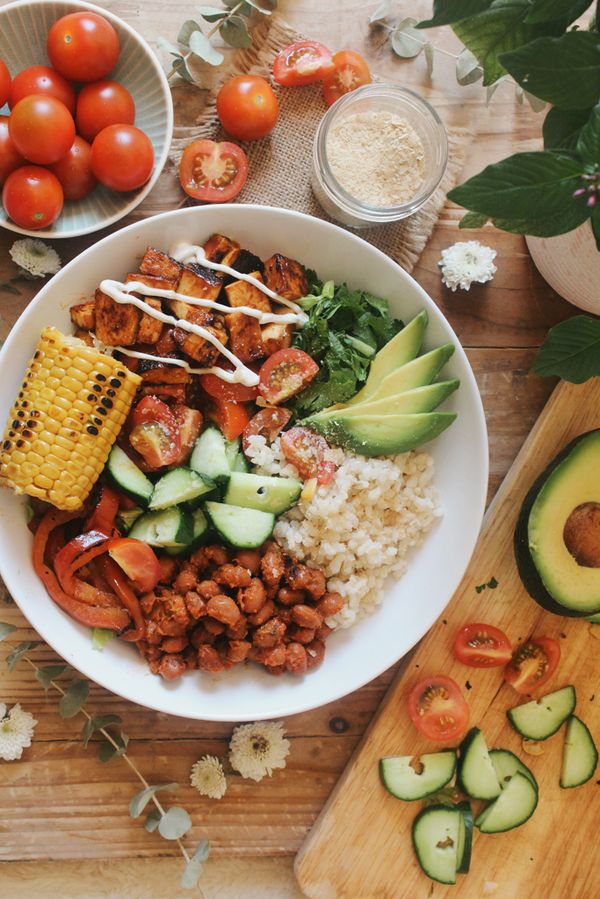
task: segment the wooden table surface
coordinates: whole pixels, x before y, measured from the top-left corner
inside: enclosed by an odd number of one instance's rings
[[[293,855],[330,792],[395,674],[394,668],[355,693],[316,711],[288,718],[285,724],[293,745],[287,768],[260,784],[233,778],[227,797],[220,802],[205,800],[187,786],[191,763],[206,752],[225,756],[231,725],[187,721],[138,708],[94,686],[87,706],[97,713],[119,713],[131,738],[130,752],[151,782],[180,781],[179,800],[193,814],[193,837],[209,836],[214,853],[230,855]],[[46,697],[30,670],[22,664],[9,676],[2,667],[0,701],[21,702],[38,720],[34,742],[20,762],[0,763],[0,860],[128,857],[176,854],[176,848],[147,833],[127,814],[127,802],[138,788],[126,766],[118,761],[103,766],[78,738],[80,722],[59,719],[54,698]],[[498,250],[496,276],[491,284],[454,294],[442,287],[437,264],[441,250],[461,238],[456,227],[462,211],[448,203],[413,274],[448,318],[467,351],[481,390],[489,428],[491,460],[490,497],[495,491],[555,384],[530,373],[536,350],[549,328],[574,310],[554,294],[537,273],[521,238],[491,229],[468,233]],[[542,117],[517,104],[513,86],[502,84],[488,109],[480,84],[462,88],[455,83],[452,58],[436,53],[433,80],[428,82],[424,58],[404,62],[393,55],[385,30],[368,28],[366,15],[378,5],[355,0],[279,0],[280,13],[303,32],[336,48],[353,47],[365,54],[376,73],[418,89],[434,103],[448,125],[466,125],[471,133],[466,170],[469,174],[513,151],[538,146]],[[101,5],[121,15],[152,43],[161,34],[174,41],[180,22],[192,14],[192,5],[171,6],[159,0],[110,0]],[[183,198],[168,166],[153,193],[136,212],[136,218],[177,207]],[[4,337],[37,288],[32,282],[18,281],[19,295],[0,289],[0,337]],[[191,122],[197,114],[198,88],[181,84],[173,89],[177,122]],[[0,285],[16,275],[7,253],[16,235],[4,230],[0,235]],[[64,261],[71,258],[96,238],[56,242]],[[429,33],[435,44],[455,53],[459,45],[446,28]],[[425,16],[431,3],[396,3],[400,15]],[[22,621],[14,606],[0,604],[0,620]],[[54,657],[49,649],[39,649],[35,656],[44,662]]]

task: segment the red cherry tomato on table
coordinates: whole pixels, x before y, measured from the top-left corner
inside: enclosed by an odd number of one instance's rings
[[[25,97],[15,105],[9,119],[9,134],[16,148],[29,162],[41,165],[48,165],[56,162],[67,154],[75,139],[75,125],[71,114],[63,103],[49,95],[34,94]]]
[[[331,52],[325,45],[317,41],[297,41],[281,50],[275,60],[273,68],[273,75],[276,82],[286,86],[297,86],[318,82],[333,72],[334,64]]]
[[[454,680],[446,676],[438,675],[421,680],[412,689],[408,697],[408,711],[412,721],[419,732],[430,740],[443,743],[456,741],[465,733],[469,720],[469,707],[461,693],[460,689]]]
[[[62,75],[50,67],[42,65],[36,65],[23,70],[17,74],[13,80],[9,100],[9,105],[11,109],[22,99],[33,94],[39,94],[53,97],[63,103],[73,116],[75,112],[76,98],[75,89]]]
[[[219,400],[215,400],[208,412],[208,417],[216,423],[227,440],[233,440],[240,436],[244,431],[250,419],[248,411],[245,405],[233,402]]]
[[[154,162],[154,151],[151,141],[143,131],[131,125],[114,124],[105,128],[96,135],[92,145],[92,169],[96,178],[104,185],[116,191],[124,192],[137,189],[147,182],[152,173]]]
[[[5,181],[2,194],[2,203],[8,216],[20,227],[30,230],[37,230],[45,228],[53,223],[61,213],[64,199],[62,187],[54,174],[48,170],[37,166],[24,166],[12,172]]]
[[[161,574],[161,568],[155,553],[149,545],[133,538],[114,538],[108,545],[108,553],[115,561],[131,581],[144,593],[151,591],[159,581]]]
[[[179,169],[179,177],[182,188],[191,197],[200,201],[212,203],[227,202],[237,196],[246,182],[248,173],[248,160],[244,150],[231,142],[218,142],[203,139],[195,141],[186,147],[182,156]]]
[[[295,348],[289,348],[276,351],[262,366],[259,372],[259,392],[269,404],[276,405],[288,399],[303,390],[313,379],[319,371],[319,367],[309,355],[303,351]]]
[[[133,125],[135,118],[135,104],[132,96],[124,86],[116,82],[105,80],[86,85],[82,88],[77,99],[76,120],[77,130],[86,140],[91,142],[102,129],[110,125],[121,124]]]
[[[272,131],[278,119],[279,110],[276,97],[269,83],[263,77],[252,75],[238,75],[225,82],[218,93],[216,103],[217,113],[225,131],[236,139],[243,140],[256,140],[262,138]]]
[[[328,75],[323,82],[323,95],[328,106],[332,105],[337,99],[361,86],[371,83],[372,77],[367,63],[359,53],[351,50],[343,50],[333,55],[335,68],[332,74]]]
[[[93,173],[91,163],[91,147],[83,138],[76,136],[73,144],[67,154],[50,168],[62,184],[65,200],[79,200],[89,195],[97,184],[97,180]]]
[[[326,459],[326,455],[330,448],[325,438],[303,427],[294,427],[282,434],[280,442],[281,449],[286,459],[297,468],[299,473],[303,480],[308,480],[316,477],[318,484],[328,484],[334,476],[336,467],[332,461]]]
[[[457,634],[454,643],[454,656],[461,662],[471,667],[480,668],[498,667],[503,666],[509,662],[512,656],[512,647],[506,635],[499,629],[489,625],[477,623],[465,625]]]
[[[78,82],[90,82],[104,78],[115,66],[119,56],[120,48],[117,32],[108,20],[93,12],[81,12],[66,15],[57,20],[50,28],[47,39],[47,51],[53,67],[66,78]]]
[[[555,639],[544,636],[533,638],[520,645],[515,651],[510,661],[504,670],[504,678],[519,694],[528,694],[544,684],[554,672],[560,659],[560,645]]]
[[[268,444],[272,443],[289,421],[292,415],[291,411],[287,409],[278,407],[274,407],[263,409],[253,416],[243,433],[242,444],[244,452],[248,449],[249,442],[249,438],[256,435],[260,435],[265,437]]]
[[[132,429],[129,436],[131,445],[144,459],[150,468],[158,468],[175,463],[181,452],[181,441],[179,425],[172,411],[164,402],[153,396],[145,396],[137,405],[131,415]]]
[[[9,134],[9,120],[8,116],[0,116],[0,185],[3,184],[10,173],[21,166],[26,165],[26,161],[22,155],[18,152]]]
[[[9,98],[11,89],[11,78],[9,70],[4,61],[0,59],[0,107],[4,106]]]

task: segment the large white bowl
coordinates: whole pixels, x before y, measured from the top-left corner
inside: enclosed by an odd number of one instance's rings
[[[482,518],[487,484],[487,436],[481,401],[470,365],[452,329],[424,290],[394,262],[361,239],[333,225],[296,212],[258,206],[228,205],[178,210],[139,222],[103,239],[71,262],[40,291],[13,329],[0,355],[0,418],[3,425],[42,327],[51,324],[70,332],[69,306],[91,295],[102,277],[120,277],[134,269],[147,244],[162,248],[181,238],[201,243],[214,231],[229,235],[264,259],[276,251],[297,258],[325,279],[334,279],[388,298],[393,312],[406,321],[424,307],[430,315],[426,349],[452,340],[457,348],[444,376],[461,378],[461,387],[444,406],[458,411],[458,421],[428,448],[435,458],[437,487],[446,513],[412,557],[407,574],[387,589],[384,601],[375,613],[329,639],[323,667],[301,678],[273,677],[252,665],[216,676],[193,672],[170,684],[151,674],[132,646],[118,640],[110,641],[102,652],[92,651],[89,630],[70,619],[50,600],[30,564],[32,537],[26,526],[23,502],[7,490],[0,490],[0,570],[11,593],[34,628],[69,664],[111,691],[140,704],[174,715],[207,720],[241,721],[289,715],[317,707],[351,692],[377,676],[415,645],[442,612],[461,579],[475,545]]]

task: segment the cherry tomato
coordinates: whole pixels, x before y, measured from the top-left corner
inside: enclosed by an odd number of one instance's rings
[[[258,386],[250,387],[240,383],[231,383],[222,379],[216,375],[210,374],[200,375],[200,385],[207,394],[215,399],[240,403],[255,400],[258,395]]]
[[[135,118],[135,104],[133,98],[127,89],[122,85],[113,81],[104,80],[83,86],[77,98],[76,123],[78,132],[88,141],[93,141],[94,137],[104,128],[110,125],[119,124],[133,125]]]
[[[119,508],[120,498],[118,492],[106,484],[101,485],[100,498],[85,526],[85,531],[97,531],[110,537],[115,526],[115,519]]]
[[[246,182],[248,173],[248,159],[243,149],[230,142],[216,142],[204,139],[195,141],[186,147],[182,156],[179,169],[179,177],[182,188],[190,196],[200,201],[212,203],[227,202],[237,196]]]
[[[312,432],[308,429],[303,427],[294,427],[282,434],[280,441],[281,449],[286,459],[297,468],[301,477],[306,480],[316,477],[319,484],[328,484],[334,476],[336,467],[334,463],[326,458],[328,452],[330,448],[325,438]]]
[[[542,636],[533,638],[520,645],[514,652],[511,660],[504,670],[504,678],[519,694],[527,694],[542,686],[551,676],[555,670],[560,659],[560,645],[554,638]]]
[[[7,116],[0,116],[0,185],[2,185],[10,173],[21,166],[26,165],[26,161],[22,155],[18,152],[10,136],[8,127],[9,119]]]
[[[343,50],[333,55],[335,68],[334,72],[326,77],[323,82],[323,95],[328,106],[332,105],[337,99],[361,86],[371,83],[372,79],[368,64],[360,54],[351,50]]]
[[[129,438],[131,445],[144,459],[148,466],[152,468],[158,468],[175,463],[181,452],[181,440],[178,422],[170,408],[164,402],[153,396],[145,396],[136,406],[131,416],[132,428]]]
[[[177,422],[179,429],[181,448],[180,454],[174,464],[178,466],[184,465],[188,460],[201,429],[203,419],[202,414],[199,410],[188,407],[182,404],[179,404],[172,407],[172,412]]]
[[[208,415],[218,426],[227,440],[234,440],[242,434],[246,427],[250,419],[247,409],[245,405],[227,401],[215,400],[208,412]]]
[[[97,181],[93,173],[91,163],[91,147],[83,138],[76,136],[73,144],[67,154],[50,168],[62,184],[65,200],[79,200],[89,195],[97,185]]]
[[[110,541],[108,549],[109,554],[128,577],[142,592],[146,593],[154,589],[161,576],[161,568],[155,553],[149,545],[133,538],[115,538]]]
[[[499,629],[489,625],[477,623],[465,625],[457,634],[454,643],[454,656],[461,662],[471,667],[480,668],[498,667],[503,666],[510,661],[512,654],[512,647],[506,635]]]
[[[22,99],[33,94],[40,94],[53,97],[63,103],[73,116],[75,112],[76,98],[75,89],[62,75],[50,67],[42,65],[36,65],[23,70],[17,74],[13,80],[9,100],[9,105],[11,109]]]
[[[96,81],[105,77],[115,66],[119,56],[120,48],[118,35],[111,23],[97,13],[85,11],[66,15],[57,20],[50,28],[47,39],[47,52],[53,66],[63,76],[73,81],[82,82]]]
[[[272,88],[264,78],[254,75],[238,75],[225,82],[218,93],[216,103],[217,113],[225,131],[236,139],[243,140],[256,140],[264,137],[271,132],[277,122],[279,111],[277,100]]]
[[[253,416],[243,433],[242,445],[245,452],[248,447],[249,437],[257,435],[265,436],[268,444],[272,443],[289,421],[292,415],[291,411],[284,408],[274,407],[263,409]]]
[[[412,721],[418,731],[430,740],[443,743],[456,741],[465,733],[469,720],[469,706],[462,695],[459,687],[453,679],[442,675],[422,679],[413,688],[408,697],[408,711]]]
[[[154,162],[154,152],[152,143],[145,133],[132,125],[122,124],[114,124],[105,128],[96,135],[92,144],[92,169],[99,182],[114,190],[124,192],[137,189],[147,182],[152,173]]]
[[[331,52],[325,45],[317,41],[297,41],[281,50],[275,60],[273,68],[273,75],[276,82],[286,86],[304,85],[320,81],[334,71],[334,64]]]
[[[65,105],[51,95],[34,95],[25,97],[16,104],[9,119],[9,134],[16,148],[28,161],[41,165],[48,165],[56,162],[67,154],[75,139],[75,125],[72,117]]]
[[[303,351],[295,348],[286,348],[278,351],[268,358],[259,371],[259,392],[269,404],[276,405],[288,399],[303,390],[313,379],[319,371],[319,367],[309,355]]]
[[[48,170],[40,167],[27,165],[13,171],[5,181],[2,194],[2,203],[8,216],[20,227],[30,230],[39,230],[52,224],[58,217],[62,211],[64,199],[62,187],[54,174]]]
[[[11,78],[9,70],[4,61],[0,59],[0,109],[6,103],[9,98],[11,87]]]

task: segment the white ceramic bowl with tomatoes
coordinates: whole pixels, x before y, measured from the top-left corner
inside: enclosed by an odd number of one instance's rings
[[[65,199],[61,214],[52,223],[49,211],[58,201],[54,174],[38,176],[44,183],[36,188],[46,215],[44,226],[32,228],[14,221],[0,204],[0,226],[18,233],[44,238],[60,238],[73,237],[97,231],[110,225],[127,215],[140,204],[153,188],[167,159],[173,131],[173,109],[169,85],[159,62],[151,48],[131,26],[104,8],[78,0],[39,0],[35,2],[20,0],[0,7],[0,58],[5,63],[12,78],[32,66],[59,67],[49,55],[48,35],[54,23],[66,15],[88,12],[102,17],[109,24],[104,45],[100,39],[91,54],[86,47],[77,48],[77,39],[70,43],[74,48],[73,59],[62,63],[66,66],[65,96],[59,99],[71,108],[77,102],[75,118],[79,120],[79,99],[85,89],[89,95],[98,79],[117,83],[115,90],[119,95],[110,102],[122,104],[124,122],[131,119],[130,97],[134,103],[134,131],[124,136],[136,142],[134,155],[126,166],[118,164],[118,146],[99,148],[100,166],[104,168],[103,180],[83,199]],[[99,107],[90,96],[77,130],[89,138],[90,122],[102,115]],[[122,172],[137,167],[142,173],[137,186],[130,189],[131,179],[126,183],[118,182]],[[48,119],[46,133],[40,133],[40,145],[44,147],[57,138],[59,127],[54,128]],[[27,197],[21,200],[23,184],[16,184],[11,199],[13,204],[27,204]],[[23,166],[38,165],[46,172],[46,164],[30,155]],[[28,121],[25,111],[21,128],[26,133],[30,121],[39,125],[39,114]],[[8,103],[0,108],[0,117],[7,117],[11,112]],[[106,46],[115,32],[119,45]],[[78,76],[83,66],[87,76],[85,84]],[[3,157],[3,137],[0,133],[0,165]],[[0,132],[7,124],[5,118],[0,118]],[[105,59],[110,68],[106,75],[97,74],[106,70]],[[113,168],[116,180],[110,178]],[[0,70],[0,86],[4,74]],[[116,54],[116,64],[110,65]]]
[[[421,286],[392,260],[355,235],[323,221],[292,211],[252,205],[225,204],[176,210],[138,222],[98,242],[62,269],[38,294],[15,325],[0,355],[0,420],[5,421],[42,328],[51,325],[71,334],[69,306],[92,294],[103,278],[120,278],[135,269],[148,245],[165,250],[182,240],[202,244],[214,232],[227,235],[264,260],[276,252],[297,259],[325,280],[332,279],[388,299],[392,315],[407,321],[424,308],[429,314],[425,351],[451,340],[457,348],[446,369],[448,378],[460,378],[461,386],[447,402],[447,409],[459,413],[455,424],[426,447],[435,459],[435,480],[444,514],[412,557],[402,580],[388,583],[381,607],[349,628],[330,635],[323,665],[300,679],[289,676],[274,678],[257,666],[241,666],[217,676],[194,671],[171,683],[152,674],[133,646],[115,638],[100,652],[92,650],[90,630],[65,615],[49,597],[31,565],[32,536],[26,524],[24,499],[0,489],[0,572],[17,603],[36,631],[72,666],[111,691],[141,705],[184,717],[208,720],[237,721],[286,716],[321,706],[353,691],[383,672],[415,645],[442,612],[460,582],[475,545],[483,515],[487,486],[488,460],[486,427],[480,396],[468,360],[448,322]]]

